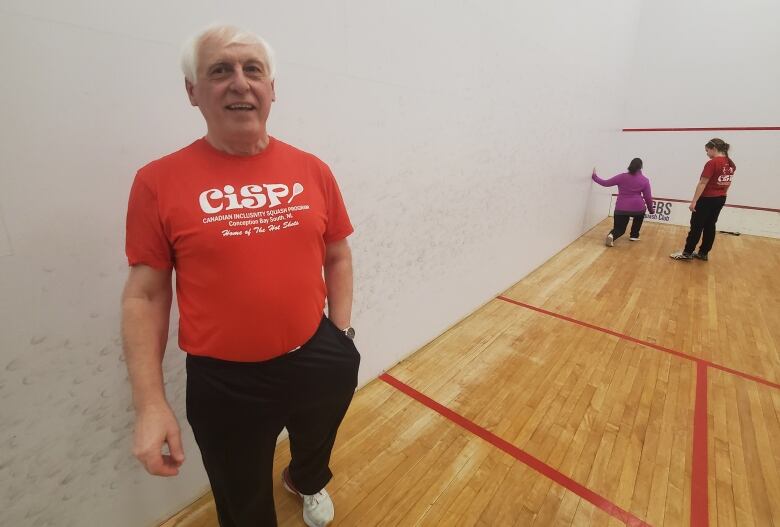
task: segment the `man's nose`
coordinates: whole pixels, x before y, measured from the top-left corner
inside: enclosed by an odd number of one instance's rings
[[[249,83],[247,78],[241,68],[237,68],[232,77],[231,85],[231,89],[232,89],[240,93],[243,93],[249,90]]]

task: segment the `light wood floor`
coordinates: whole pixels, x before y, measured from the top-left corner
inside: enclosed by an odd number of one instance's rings
[[[686,229],[647,223],[638,244],[621,238],[613,249],[602,246],[608,223],[604,222],[501,295],[391,370],[387,374],[546,464],[557,476],[548,477],[380,379],[359,390],[340,431],[331,466],[335,475],[328,488],[336,503],[336,526],[428,526],[625,525],[609,507],[621,509],[646,525],[780,526],[780,241],[756,237],[719,235],[709,262],[676,262],[667,255],[681,246]],[[208,495],[163,526],[168,527],[216,527],[213,503]],[[706,438],[706,472],[693,473],[694,410],[706,402]],[[280,526],[303,526],[299,502],[279,487],[275,491]],[[519,302],[687,355],[677,355],[512,303]],[[691,513],[692,479],[706,482],[703,519]],[[697,366],[708,368],[706,400],[696,398]],[[288,444],[279,445],[274,466],[277,476],[289,460]],[[594,492],[598,500],[583,498],[584,492],[561,481],[572,481]],[[760,383],[739,373],[760,377]]]

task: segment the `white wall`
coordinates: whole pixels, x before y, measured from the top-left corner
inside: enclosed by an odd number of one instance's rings
[[[775,0],[748,0],[737,2],[722,0],[704,0],[688,1],[661,0],[643,4],[636,55],[631,75],[624,84],[628,94],[623,128],[743,127],[780,126],[780,97],[776,94],[780,81],[780,32],[777,27],[780,16],[780,3]],[[732,145],[731,155],[738,166],[734,182],[729,191],[728,203],[780,209],[780,170],[776,161],[780,146],[780,131],[707,131],[703,132],[627,132],[622,134],[616,148],[617,157],[604,176],[622,171],[632,157],[642,157],[655,195],[675,199],[691,199],[706,158],[703,145],[712,137],[720,137]]]
[[[533,2],[529,1],[273,2],[128,2],[4,0],[0,12],[1,70],[0,105],[0,413],[0,526],[154,525],[206,489],[206,481],[188,428],[184,421],[187,462],[179,479],[149,478],[131,458],[132,410],[119,339],[119,296],[125,276],[123,225],[128,190],[136,168],[203,135],[204,126],[198,112],[188,106],[177,67],[179,41],[213,19],[240,21],[265,35],[277,50],[280,65],[276,84],[278,99],[270,124],[273,135],[318,154],[331,165],[341,184],[357,231],[353,238],[357,285],[354,323],[363,354],[362,383],[435,336],[575,239],[592,218],[586,208],[590,165],[612,159],[610,148],[622,123],[622,79],[627,78],[639,12],[639,0]],[[183,354],[175,350],[174,325],[165,367],[170,400],[183,422],[184,400]]]

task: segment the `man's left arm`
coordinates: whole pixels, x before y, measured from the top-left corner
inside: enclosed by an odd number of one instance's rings
[[[351,250],[346,238],[327,244],[324,267],[324,277],[327,290],[328,317],[339,329],[345,329],[351,325],[351,314],[353,295],[353,281],[352,258]]]

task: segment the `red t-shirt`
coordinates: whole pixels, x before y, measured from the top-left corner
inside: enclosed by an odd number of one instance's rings
[[[315,157],[273,138],[261,153],[247,157],[232,156],[214,149],[204,138],[179,151],[146,165],[137,174],[130,193],[127,218],[126,254],[130,265],[143,264],[160,269],[175,268],[180,321],[179,346],[188,353],[235,361],[263,361],[283,354],[306,342],[316,331],[324,309],[326,294],[323,271],[326,244],[346,238],[353,230],[336,182],[328,166]]]
[[[706,178],[708,181],[701,195],[703,197],[711,197],[726,196],[729,187],[732,181],[735,170],[735,164],[728,157],[722,156],[718,156],[709,160],[705,165],[700,178]]]

